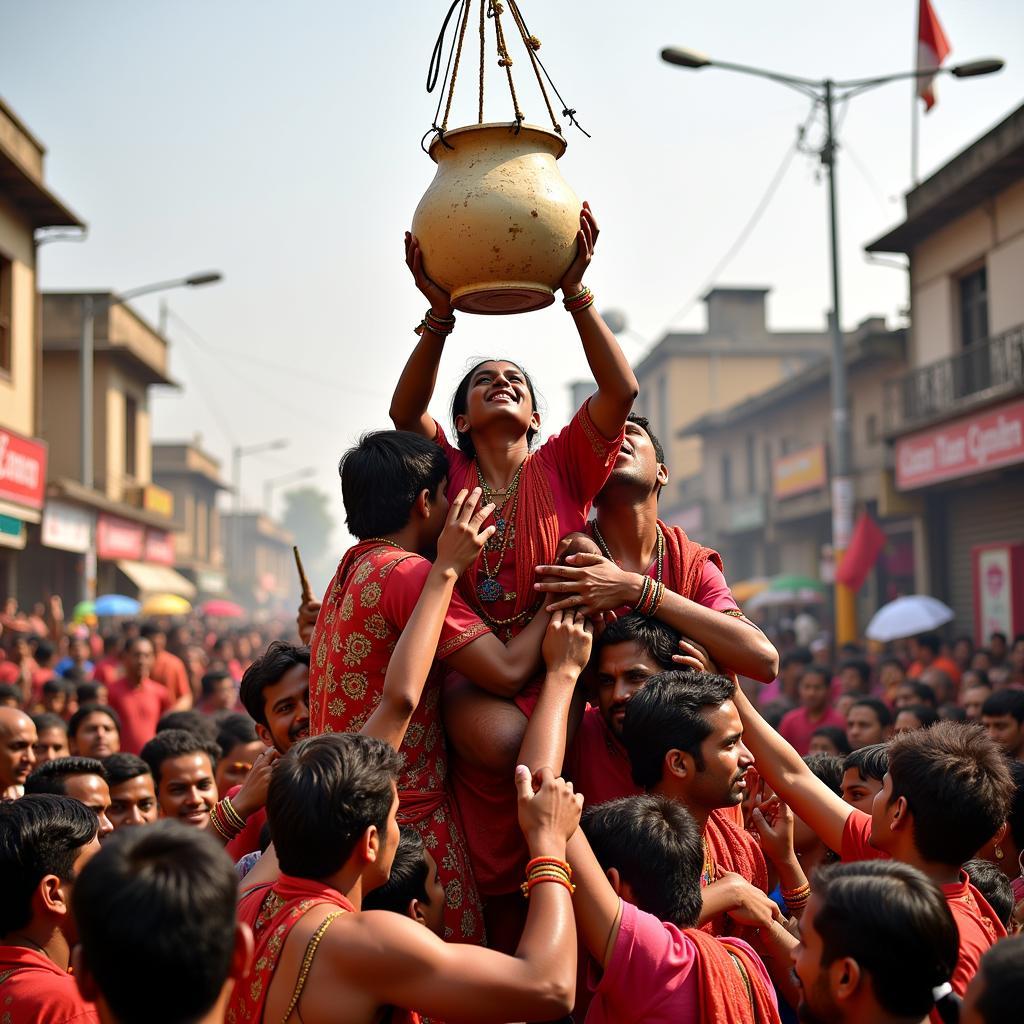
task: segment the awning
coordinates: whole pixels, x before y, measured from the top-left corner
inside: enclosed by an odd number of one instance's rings
[[[115,564],[138,588],[143,597],[151,594],[168,593],[183,597],[191,601],[196,597],[196,587],[181,574],[166,566],[119,559]]]

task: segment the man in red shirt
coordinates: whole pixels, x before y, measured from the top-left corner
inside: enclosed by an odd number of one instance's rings
[[[941,654],[942,644],[940,638],[935,634],[927,634],[919,637],[914,641],[916,659],[908,670],[907,675],[911,678],[919,678],[925,670],[932,667],[946,673],[952,680],[954,685],[958,686],[961,678],[961,670],[955,661]]]
[[[183,661],[166,649],[166,632],[156,623],[144,623],[139,634],[152,642],[154,653],[154,659],[150,678],[166,687],[172,698],[172,710],[187,710],[193,706],[193,695],[187,671]]]
[[[3,897],[0,901],[0,1002],[4,1021],[13,1024],[99,1024],[100,1019],[94,1005],[83,1000],[69,971],[71,950],[78,938],[70,903],[74,879],[99,848],[96,816],[78,801],[62,796],[34,795],[0,806],[0,876],[3,880]]]
[[[1007,818],[1014,784],[1002,752],[977,726],[949,721],[898,736],[889,745],[889,770],[868,814],[854,808],[813,775],[798,753],[765,722],[739,689],[735,701],[743,721],[745,735],[760,775],[829,848],[839,851],[844,862],[890,857],[918,868],[942,890],[957,923],[960,937],[959,959],[951,981],[954,991],[962,996],[985,950],[1007,933],[997,916],[961,868],[995,833]]]
[[[161,817],[176,819],[186,825],[203,830],[210,828],[210,813],[218,798],[214,770],[219,750],[216,744],[192,732],[173,728],[164,730],[145,745],[140,756],[148,765],[153,776]]]
[[[240,688],[241,701],[255,723],[257,735],[268,747],[259,757],[244,783],[229,790],[221,802],[229,801],[231,810],[244,820],[246,826],[226,843],[227,852],[235,861],[260,847],[260,834],[267,820],[265,808],[270,772],[275,761],[290,750],[294,743],[309,736],[309,648],[275,640],[244,672]],[[230,813],[221,814],[218,806],[217,823],[213,831],[215,838],[226,839],[220,830],[226,826],[232,832]]]
[[[814,874],[815,888],[800,922],[801,943],[793,955],[794,972],[801,988],[798,1017],[805,1024],[877,1024],[895,1021],[919,1021],[934,1008],[936,990],[948,982],[957,961],[958,936],[955,921],[939,890],[920,872],[906,864],[876,861],[826,866]]]
[[[150,678],[155,655],[150,639],[137,637],[130,644],[125,656],[125,676],[109,685],[109,702],[121,719],[121,750],[137,755],[146,743],[155,735],[158,722],[163,714],[172,709],[173,701],[166,687]]]
[[[779,728],[780,734],[803,756],[809,753],[809,745],[815,730],[824,726],[833,726],[846,731],[847,721],[830,706],[831,672],[823,666],[812,665],[806,669],[798,685],[800,707],[789,712],[782,718]]]

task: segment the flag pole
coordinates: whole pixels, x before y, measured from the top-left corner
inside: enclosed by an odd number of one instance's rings
[[[919,119],[920,115],[918,99],[919,80],[915,78],[910,80],[912,109],[911,144],[911,188],[916,188],[919,178]],[[920,49],[921,19],[920,4],[918,4],[918,13],[916,30],[914,40],[913,67],[919,68],[920,62]]]

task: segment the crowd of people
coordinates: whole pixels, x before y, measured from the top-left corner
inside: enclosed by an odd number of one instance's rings
[[[430,306],[391,403],[393,429],[366,434],[339,462],[346,525],[355,539],[321,600],[304,600],[296,624],[241,627],[197,620],[66,623],[58,600],[25,613],[6,608],[0,665],[0,1017],[3,1024],[534,1021],[858,1024],[927,1021],[997,1024],[1020,1020],[1024,983],[1024,759],[1024,639],[991,635],[986,648],[929,634],[879,651],[763,632],[733,600],[719,555],[658,518],[658,498],[671,469],[647,419],[632,413],[637,381],[582,282],[599,232],[585,205],[575,261],[561,285],[597,387],[566,428],[536,445],[541,420],[532,379],[515,362],[489,358],[470,368],[452,400],[452,439],[427,411],[446,339],[456,325],[448,295],[425,274],[416,238],[406,236],[407,263]]]

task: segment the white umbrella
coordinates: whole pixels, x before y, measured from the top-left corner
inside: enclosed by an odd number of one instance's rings
[[[954,612],[947,606],[933,597],[922,595],[911,595],[898,598],[879,609],[872,618],[866,629],[866,636],[870,639],[883,642],[906,638],[929,632],[953,620]]]

